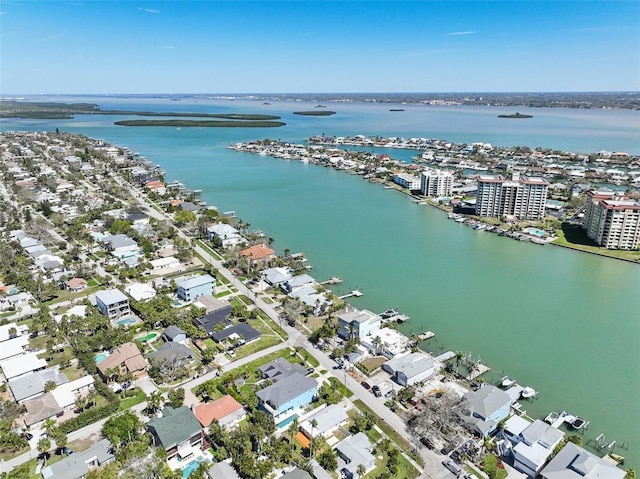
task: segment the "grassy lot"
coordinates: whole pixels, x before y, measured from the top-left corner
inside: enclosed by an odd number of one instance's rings
[[[50,358],[49,355],[46,351],[36,357],[47,360],[47,366],[50,367],[67,363],[71,361],[74,357],[73,351],[69,348],[65,348],[65,349],[59,352],[55,352]]]
[[[270,297],[266,296],[262,296],[261,298],[265,303],[269,304],[273,304],[274,302]]]
[[[83,369],[76,366],[72,366],[61,371],[68,377],[69,381],[73,381],[82,377],[86,375],[86,373]]]
[[[483,471],[493,478],[498,479],[505,479],[508,474],[504,467],[500,468],[501,462],[495,455],[491,454],[487,455],[483,462]]]
[[[249,306],[253,304],[253,302],[246,296],[242,294],[240,294],[236,296],[237,299],[242,302],[246,305]]]
[[[141,403],[146,400],[146,394],[139,388],[135,388],[136,395],[131,397],[125,398],[121,400],[120,406],[119,410],[122,411],[126,410],[137,404]]]
[[[217,260],[219,261],[223,261],[223,258],[211,248],[201,240],[196,240],[195,242],[201,247],[209,254]]]
[[[612,258],[630,261],[640,262],[640,251],[609,250],[598,246],[590,239],[586,235],[585,231],[580,227],[575,225],[563,224],[561,229],[556,231],[558,238],[552,244]]]
[[[73,299],[80,298],[90,294],[94,293],[100,289],[99,285],[92,287],[88,287],[82,291],[76,292],[72,292],[68,290],[60,290],[56,292],[56,296],[48,301],[41,303],[41,304],[46,306],[50,306],[55,303],[62,301],[67,301]]]
[[[380,367],[383,363],[387,361],[386,357],[380,356],[369,358],[360,363],[365,374],[370,375],[374,371]]]
[[[423,465],[422,458],[417,454],[413,452],[414,447],[385,422],[378,425],[389,438],[404,452],[413,458],[418,464]],[[361,412],[367,411],[377,418],[377,415],[360,400],[358,399],[352,402]]]
[[[250,355],[254,353],[270,347],[280,343],[280,339],[274,336],[262,336],[261,338],[248,344],[236,349],[236,358],[239,359]]]
[[[403,455],[399,455],[397,471],[394,475],[394,479],[413,479],[419,477],[420,474]],[[382,460],[376,459],[376,469],[371,473],[364,477],[376,477],[375,473],[379,473],[387,471],[388,456],[385,454]]]
[[[258,313],[259,316],[269,327],[283,338],[286,339],[288,338],[288,334],[275,322],[264,313],[263,312],[259,310]]]
[[[227,291],[223,291],[219,293],[216,293],[215,296],[217,298],[221,298],[229,295],[233,292],[228,290]]]

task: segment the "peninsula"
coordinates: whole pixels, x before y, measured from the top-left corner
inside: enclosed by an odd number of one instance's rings
[[[533,118],[533,116],[531,115],[526,114],[522,114],[518,112],[514,113],[516,114],[504,114],[498,115],[498,118],[521,119],[528,118]]]

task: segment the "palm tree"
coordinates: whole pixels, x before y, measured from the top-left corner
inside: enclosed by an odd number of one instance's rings
[[[45,463],[48,455],[48,452],[51,447],[51,442],[48,438],[44,437],[43,437],[38,441],[37,448],[38,452],[42,455],[43,458]]]
[[[366,472],[366,467],[363,465],[365,464],[359,464],[356,470],[356,472],[359,478],[363,477]]]
[[[160,407],[163,401],[162,394],[158,391],[154,391],[147,397],[147,409],[150,415],[151,414],[155,413]]]

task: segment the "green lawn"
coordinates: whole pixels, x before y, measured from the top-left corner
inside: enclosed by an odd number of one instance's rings
[[[248,344],[236,349],[236,360],[250,355],[254,353],[270,347],[280,343],[280,339],[274,336],[262,336],[261,338]]]
[[[494,454],[490,454],[485,457],[483,464],[483,471],[489,475],[489,477],[496,479],[505,479],[508,474],[503,465],[503,468],[498,467],[499,463],[501,466],[501,462]]]
[[[640,262],[640,251],[609,250],[598,246],[590,239],[586,235],[585,231],[580,227],[575,225],[571,225],[564,223],[561,228],[556,231],[558,237],[553,244],[577,250],[600,255],[608,257],[630,261]]]
[[[120,410],[123,411],[128,409],[137,404],[141,403],[145,401],[147,396],[140,388],[135,388],[136,395],[134,396],[122,399],[120,403]]]
[[[211,248],[201,240],[196,240],[196,244],[197,244],[201,247],[209,254],[217,260],[219,261],[223,261],[223,258]]]
[[[221,298],[230,295],[232,292],[228,290],[227,291],[223,291],[219,293],[216,293],[215,296],[217,298]]]

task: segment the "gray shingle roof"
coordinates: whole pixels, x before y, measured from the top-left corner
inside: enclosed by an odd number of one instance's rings
[[[243,338],[245,342],[251,341],[260,337],[261,333],[260,333],[249,325],[241,323],[229,327],[221,331],[212,334],[212,338],[216,341],[221,341],[235,334]]]
[[[42,475],[44,479],[77,479],[86,476],[90,470],[88,464],[95,461],[98,465],[102,465],[111,461],[115,457],[111,452],[111,443],[106,439],[102,439],[86,450],[72,454],[56,463],[42,469]]]
[[[315,379],[311,378],[299,373],[280,379],[276,383],[266,387],[255,394],[264,402],[269,403],[275,410],[284,404],[301,395],[317,387],[318,385]]]
[[[258,369],[264,378],[275,379],[279,379],[297,373],[306,374],[306,370],[302,365],[290,363],[290,362],[283,358],[277,358],[271,362],[259,367]]]
[[[193,354],[191,350],[182,344],[178,343],[171,342],[167,342],[162,345],[154,352],[148,355],[148,359],[161,359],[168,358],[174,360],[180,360],[193,357]]]
[[[542,478],[548,479],[623,479],[625,475],[625,471],[614,466],[574,444],[569,442],[541,471]]]
[[[8,385],[16,401],[18,402],[30,397],[44,392],[44,387],[47,382],[52,381],[58,385],[63,384],[68,382],[68,378],[57,369],[47,369],[20,377],[9,381]]]

